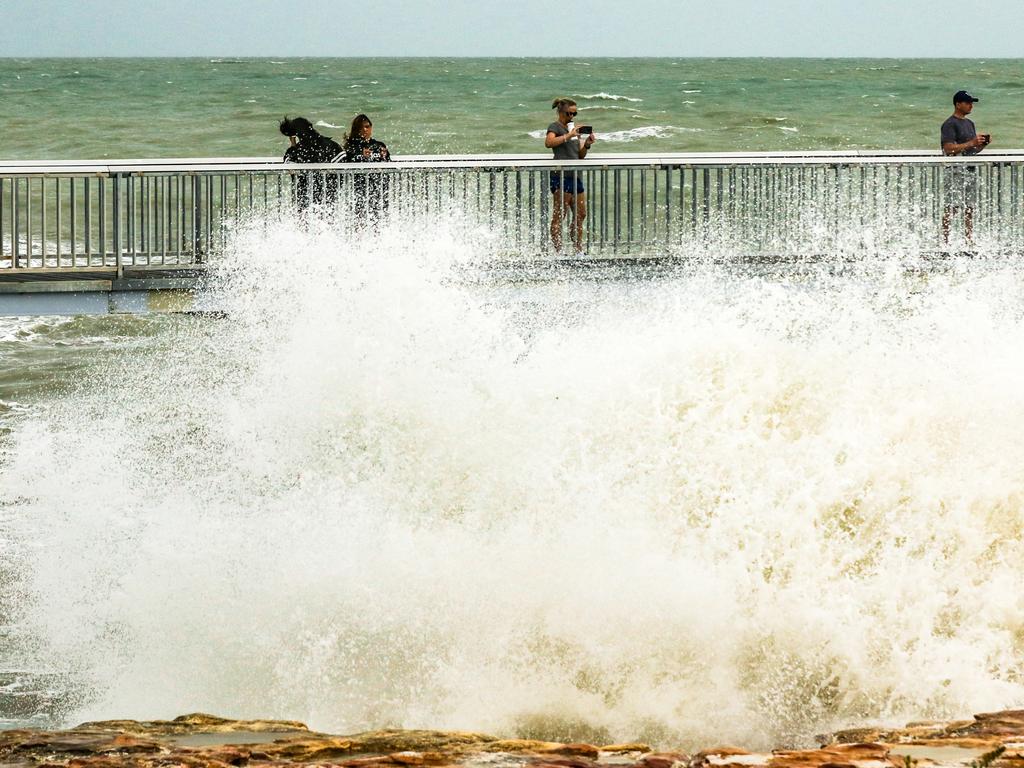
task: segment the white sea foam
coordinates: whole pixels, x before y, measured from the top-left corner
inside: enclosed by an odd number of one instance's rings
[[[323,120],[319,120],[314,124],[318,127],[323,127],[333,129],[342,129],[344,126],[335,125]]]
[[[922,277],[879,252],[846,269],[750,274],[702,260],[662,281],[504,285],[461,280],[494,234],[460,226],[454,214],[416,228],[398,223],[359,237],[274,219],[237,228],[217,277],[228,320],[181,320],[147,346],[133,346],[50,410],[19,417],[0,470],[0,512],[21,555],[21,623],[42,663],[80,686],[69,718],[160,717],[191,711],[298,718],[337,733],[390,725],[512,731],[523,716],[581,720],[616,737],[687,743],[804,741],[839,723],[959,714],[1024,704],[1019,638],[1024,630],[1024,401],[1024,282],[1015,263],[987,268],[976,260]]]
[[[16,317],[0,317],[0,344],[11,344],[15,342],[23,342],[35,336],[38,328],[38,321],[33,319]],[[2,359],[3,348],[0,348],[0,359]]]
[[[653,126],[639,126],[635,128],[598,134],[599,140],[611,142],[628,143],[645,139],[661,139],[685,133],[699,133],[704,129],[672,126],[665,126],[655,125]]]
[[[580,116],[582,117],[593,112],[604,111],[622,111],[634,113],[642,111],[640,109],[626,106],[611,104],[603,105],[589,106],[581,109]]]
[[[598,140],[619,143],[628,143],[644,139],[661,139],[684,133],[699,133],[704,129],[672,126],[656,126],[639,126],[635,128],[617,131],[605,132],[597,132]],[[532,138],[543,139],[547,133],[545,128],[527,133]]]
[[[624,101],[637,103],[642,101],[644,99],[620,95],[602,92],[594,94],[574,94],[575,97],[584,99],[597,100]]]

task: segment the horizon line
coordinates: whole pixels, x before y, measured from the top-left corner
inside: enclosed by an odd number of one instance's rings
[[[48,59],[211,59],[217,58],[258,60],[279,59],[324,59],[347,60],[386,59],[448,59],[567,60],[565,56],[527,55],[506,55],[492,56],[461,54],[414,54],[326,55],[322,54],[294,55],[207,53],[191,54],[143,55],[117,54],[33,54],[0,56],[0,61]],[[974,57],[868,55],[795,56],[766,55],[728,55],[677,56],[673,55],[641,56],[614,55],[573,56],[570,60],[609,59],[650,60],[771,59],[778,60],[834,60],[915,61],[927,60],[942,61],[977,61],[982,62],[991,60],[1012,61],[1024,60],[1024,56],[1004,56],[998,55]]]

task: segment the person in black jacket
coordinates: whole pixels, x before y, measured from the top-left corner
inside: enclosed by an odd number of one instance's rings
[[[344,158],[345,162],[358,163],[391,162],[391,158],[387,146],[382,142],[372,138],[372,121],[364,114],[359,114],[354,119],[345,141]],[[353,189],[355,201],[355,215],[359,218],[367,218],[374,222],[383,213],[387,211],[389,203],[389,180],[386,174],[376,174],[361,173],[353,175]]]
[[[291,143],[284,155],[284,161],[294,163],[327,163],[341,161],[343,152],[341,146],[330,138],[320,134],[306,118],[298,117],[291,119],[285,116],[279,127],[281,133],[289,138]],[[293,201],[299,210],[303,210],[312,205],[327,208],[333,207],[336,202],[338,193],[338,175],[321,172],[295,173],[293,188]]]

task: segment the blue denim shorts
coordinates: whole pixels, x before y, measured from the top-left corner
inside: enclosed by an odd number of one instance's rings
[[[564,171],[560,172],[551,172],[550,177],[550,191],[553,193],[558,191],[560,180],[562,192],[573,194],[583,193],[585,191],[581,175],[574,171]]]

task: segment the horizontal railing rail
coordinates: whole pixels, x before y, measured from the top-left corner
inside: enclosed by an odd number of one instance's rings
[[[454,213],[490,232],[494,251],[508,256],[549,252],[552,186],[575,174],[586,187],[585,249],[594,255],[662,254],[701,243],[727,241],[747,252],[772,253],[856,248],[886,242],[933,249],[943,247],[943,223],[951,208],[962,220],[964,207],[973,208],[973,238],[999,248],[1022,243],[1021,191],[1024,180],[1024,150],[1006,150],[967,157],[945,157],[936,151],[856,151],[594,154],[579,162],[559,162],[543,155],[406,155],[390,163],[297,165],[270,158],[169,158],[47,161],[0,161],[0,273],[195,266],[208,262],[225,248],[233,226],[255,213],[280,213],[312,204],[347,228],[374,225],[386,216],[423,220]],[[952,237],[966,235],[962,221]]]
[[[1024,149],[1007,149],[970,156],[943,156],[938,150],[882,150],[816,151],[653,153],[608,153],[592,154],[579,163],[553,160],[550,156],[537,154],[439,155],[394,155],[394,162],[375,164],[375,168],[396,168],[449,166],[492,168],[512,166],[593,165],[629,166],[644,165],[683,165],[712,166],[742,164],[873,164],[886,163],[931,164],[964,163],[984,165],[1024,161]],[[292,168],[299,169],[319,168],[358,171],[364,167],[359,164],[335,163],[302,165],[288,164],[275,157],[223,157],[219,158],[168,158],[77,160],[0,160],[0,176],[75,173],[98,174],[131,173],[157,169],[202,172],[217,170],[255,171]]]

